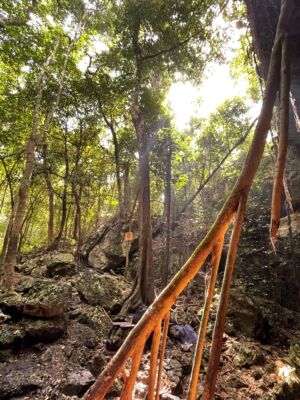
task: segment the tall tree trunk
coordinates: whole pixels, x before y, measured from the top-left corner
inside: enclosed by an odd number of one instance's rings
[[[4,287],[11,287],[13,284],[13,276],[17,253],[19,237],[26,209],[27,200],[31,177],[35,164],[35,148],[41,138],[41,134],[38,130],[39,119],[39,115],[42,99],[45,82],[44,83],[45,74],[56,52],[59,42],[57,41],[45,62],[40,72],[37,83],[37,93],[33,117],[33,123],[31,132],[25,150],[25,165],[20,183],[19,188],[15,202],[15,208],[11,215],[10,222],[7,228],[7,243],[3,257],[3,267],[1,273],[1,280]]]
[[[49,109],[42,127],[39,130],[40,112],[45,82],[44,81],[45,74],[53,58],[59,43],[58,39],[50,54],[46,60],[41,70],[38,80],[37,86],[38,90],[33,117],[33,121],[32,130],[27,143],[25,151],[25,165],[18,192],[16,203],[16,207],[12,223],[6,251],[4,262],[2,281],[4,286],[9,287],[13,286],[13,275],[15,266],[20,232],[25,214],[27,201],[31,178],[35,164],[35,150],[37,145],[43,140],[48,129],[51,123],[54,112],[60,100],[67,64],[71,49],[71,42],[69,45],[67,53],[65,57],[64,64],[58,80],[58,91],[54,100]]]
[[[172,146],[170,134],[169,133],[168,140],[167,156],[166,165],[165,195],[164,202],[164,206],[165,210],[164,214],[166,219],[165,238],[165,246],[163,262],[161,274],[162,282],[162,286],[164,287],[167,285],[170,268],[170,260],[171,238],[171,174],[172,166],[171,168],[172,160]]]
[[[63,193],[61,200],[62,200],[61,209],[61,216],[58,234],[57,235],[54,241],[50,246],[49,249],[52,250],[57,249],[59,246],[61,242],[63,235],[65,225],[67,217],[67,194],[66,185],[65,185]]]
[[[153,275],[153,269],[152,238],[150,196],[150,170],[149,147],[149,138],[146,129],[143,115],[140,106],[142,71],[142,62],[141,51],[138,38],[139,34],[140,25],[136,24],[133,34],[133,48],[136,59],[135,84],[132,98],[131,111],[131,116],[137,137],[138,145],[138,156],[139,154],[138,167],[139,185],[138,189],[139,193],[139,260],[135,279],[131,294],[122,307],[122,313],[125,313],[128,309],[135,310],[140,304],[150,305],[153,301],[155,297],[155,291]]]
[[[82,182],[80,178],[80,158],[82,153],[83,137],[83,126],[82,121],[80,121],[79,140],[76,145],[76,151],[75,164],[74,169],[71,175],[72,190],[75,202],[74,228],[73,233],[73,237],[77,242],[77,247],[79,247],[81,243],[81,235],[82,237],[81,228],[81,204],[82,186]]]
[[[113,121],[110,121],[107,117],[105,112],[104,111],[102,104],[99,99],[98,103],[100,111],[106,124],[110,130],[111,131],[114,147],[114,156],[115,164],[116,178],[117,184],[118,198],[119,212],[121,219],[124,215],[123,202],[122,190],[121,173],[120,156],[120,153],[119,144],[116,131],[114,125]]]
[[[75,184],[73,184],[73,194],[75,201],[75,209],[74,224],[73,237],[77,242],[78,247],[80,246],[82,237],[81,226],[81,196],[82,188],[79,189],[79,192]]]
[[[18,195],[16,202],[16,208],[12,222],[10,230],[4,262],[4,268],[3,285],[10,288],[13,284],[13,276],[17,253],[19,237],[25,214],[30,182],[35,163],[35,156],[34,152],[36,147],[37,141],[36,135],[31,135],[28,141],[25,153],[26,162],[19,188]]]
[[[153,302],[155,295],[152,266],[153,259],[152,252],[152,239],[151,220],[150,197],[150,174],[149,151],[149,142],[147,133],[143,130],[143,123],[138,128],[138,141],[139,161],[138,165],[139,173],[139,260],[138,267],[130,303],[130,308],[135,309],[141,304],[149,305]]]
[[[123,203],[124,213],[126,216],[127,218],[130,213],[130,192],[129,177],[130,165],[129,161],[128,161],[123,164],[124,174],[124,190],[123,199],[124,199]]]
[[[69,221],[72,211],[72,204],[69,204],[69,208],[68,206],[67,208],[66,218],[64,230],[63,236],[64,240],[67,240],[69,236]],[[72,225],[73,224],[70,224],[70,228]],[[68,203],[67,202],[67,207],[68,205]]]
[[[65,168],[64,185],[63,192],[61,197],[62,205],[61,212],[61,216],[58,234],[57,235],[52,243],[48,247],[49,250],[54,250],[58,248],[61,242],[63,235],[66,222],[67,218],[67,192],[69,180],[69,159],[67,143],[67,134],[65,131],[64,140],[64,148]]]
[[[5,234],[1,253],[0,258],[0,280],[1,282],[1,277],[4,273],[3,268],[3,264],[7,249],[9,239],[13,222],[16,202],[15,203],[11,176],[13,169],[12,167],[11,171],[8,171],[4,158],[1,158],[2,163],[4,168],[6,179],[7,180],[10,193],[11,214],[9,220],[6,230]]]
[[[48,209],[49,213],[48,220],[48,229],[47,242],[49,246],[53,241],[54,239],[54,192],[51,180],[50,172],[50,168],[48,164],[47,149],[47,145],[46,142],[43,146],[43,150],[44,172],[44,176],[47,187],[48,193]]]
[[[18,248],[18,253],[20,252],[25,241],[27,240],[31,219],[33,215],[38,202],[39,202],[40,196],[39,198],[40,193],[39,191],[36,196],[31,202],[28,207],[27,210],[25,217],[22,224],[19,241]]]

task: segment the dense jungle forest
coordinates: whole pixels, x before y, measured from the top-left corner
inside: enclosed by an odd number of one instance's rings
[[[185,400],[300,400],[300,3],[293,0],[0,0],[0,399],[56,400],[60,399]]]

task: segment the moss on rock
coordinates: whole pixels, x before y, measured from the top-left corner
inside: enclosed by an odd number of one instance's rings
[[[130,286],[124,278],[105,274],[100,275],[100,274],[90,272],[80,273],[80,276],[76,283],[76,287],[79,292],[89,304],[96,306],[100,306],[107,310],[114,312],[119,310],[130,291]]]

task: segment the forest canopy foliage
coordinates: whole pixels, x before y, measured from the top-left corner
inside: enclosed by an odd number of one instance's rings
[[[258,82],[254,74],[248,74],[254,67],[248,31],[233,29],[231,24],[245,25],[245,11],[242,2],[235,2],[233,6],[224,0],[152,1],[47,1],[0,1],[0,119],[0,207],[1,211],[0,232],[5,254],[5,238],[20,205],[20,187],[24,186],[25,200],[17,241],[17,251],[27,251],[44,246],[55,248],[64,242],[80,245],[89,234],[117,214],[126,220],[131,213],[141,188],[141,175],[145,168],[142,164],[145,155],[149,157],[149,196],[150,214],[162,220],[166,215],[166,190],[169,178],[172,194],[172,213],[174,218],[203,182],[209,181],[185,213],[200,225],[205,223],[215,204],[219,204],[227,193],[241,166],[248,138],[235,149],[225,162],[231,168],[220,170],[212,180],[208,179],[211,173],[248,129],[251,122],[249,108],[259,97]],[[179,131],[174,122],[174,115],[166,100],[171,83],[188,80],[200,85],[205,71],[213,64],[228,63],[224,56],[224,47],[233,34],[240,36],[240,46],[231,62],[232,75],[236,78],[245,72],[249,78],[249,89],[245,96],[228,99],[206,118],[193,117],[185,129]],[[24,182],[24,170],[32,160],[32,166]],[[221,183],[225,190],[215,194],[215,188]],[[171,172],[166,171],[170,159]]]

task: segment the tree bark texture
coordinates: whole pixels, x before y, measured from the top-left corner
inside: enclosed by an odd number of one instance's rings
[[[155,290],[153,278],[153,268],[152,263],[153,259],[152,250],[151,206],[150,201],[150,171],[149,148],[149,138],[146,130],[145,123],[140,104],[141,92],[142,70],[142,65],[141,50],[139,44],[139,31],[140,27],[138,23],[133,32],[133,48],[136,59],[136,64],[135,81],[131,107],[131,116],[137,137],[139,158],[138,163],[138,170],[139,184],[138,188],[139,196],[139,261],[135,279],[132,291],[129,297],[124,304],[122,310],[123,313],[129,309],[134,310],[141,304],[150,305],[153,301],[155,297]]]
[[[44,142],[43,149],[44,176],[48,192],[48,208],[49,212],[48,221],[48,231],[47,242],[49,246],[53,241],[54,239],[54,192],[51,180],[50,167],[48,161],[48,157],[47,144],[45,143]]]
[[[271,240],[275,249],[277,234],[280,223],[280,216],[282,200],[283,186],[283,179],[288,145],[289,129],[289,121],[290,73],[290,46],[287,34],[284,38],[282,45],[281,70],[280,89],[280,126],[278,151],[275,169],[272,200],[271,223],[270,232]]]
[[[161,274],[162,280],[162,285],[164,288],[167,284],[170,271],[171,235],[172,230],[171,229],[171,185],[172,163],[172,144],[170,134],[168,140],[168,144],[166,166],[165,191],[165,200],[164,198],[166,224],[165,231],[165,246],[163,262]]]
[[[101,103],[100,100],[98,102],[100,111],[105,122],[111,132],[114,146],[114,154],[115,166],[117,185],[118,197],[119,213],[121,218],[122,218],[124,213],[123,202],[122,188],[121,175],[120,154],[119,144],[116,131],[113,122],[108,119]]]
[[[64,183],[63,192],[61,196],[62,205],[61,206],[61,216],[58,234],[57,235],[52,243],[48,246],[48,250],[54,250],[58,248],[62,240],[67,219],[67,206],[68,188],[70,176],[69,169],[69,158],[67,142],[67,131],[66,131],[63,138],[64,142],[64,152],[65,166],[65,170]]]

